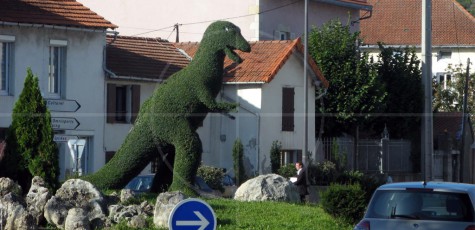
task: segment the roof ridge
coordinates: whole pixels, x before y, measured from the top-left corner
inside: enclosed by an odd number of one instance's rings
[[[147,41],[150,40],[162,42],[170,42],[167,40],[163,39],[159,37],[154,37],[156,38],[150,37],[142,37],[138,36],[122,35],[107,35],[107,37],[109,37],[113,38],[113,37],[129,39],[138,40],[143,40]]]

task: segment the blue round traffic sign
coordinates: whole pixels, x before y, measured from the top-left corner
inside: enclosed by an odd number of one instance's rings
[[[169,229],[174,230],[215,230],[217,225],[216,220],[215,214],[213,210],[207,203],[202,200],[194,198],[190,198],[182,201],[177,204],[174,208],[170,214],[169,221]]]

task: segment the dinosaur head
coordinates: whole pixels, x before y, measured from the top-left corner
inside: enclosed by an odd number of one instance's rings
[[[249,43],[247,42],[241,34],[240,28],[232,23],[225,21],[218,21],[211,24],[206,30],[201,43],[207,45],[214,50],[219,51],[223,51],[229,58],[235,62],[240,63],[243,61],[233,50],[239,50],[245,52],[250,52],[251,50]]]

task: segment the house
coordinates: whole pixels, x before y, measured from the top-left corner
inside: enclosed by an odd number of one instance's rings
[[[231,114],[235,119],[219,114],[209,114],[198,131],[203,143],[203,154],[202,159],[205,164],[218,165],[229,170],[233,168],[232,147],[236,139],[240,139],[244,147],[244,162],[247,175],[270,173],[270,151],[272,142],[277,141],[282,144],[281,163],[283,164],[301,161],[305,157],[302,152],[304,135],[303,109],[304,105],[303,54],[303,47],[300,38],[294,40],[276,41],[259,41],[251,42],[251,53],[236,52],[244,61],[238,66],[228,59],[225,60],[225,71],[222,91],[218,98],[225,101],[239,103],[238,111]],[[308,110],[312,115],[315,108],[316,91],[323,95],[322,89],[328,88],[328,83],[313,60],[308,59],[309,68],[307,80],[308,92]],[[311,157],[315,160],[315,116],[308,116],[308,151],[312,153]],[[200,43],[177,43],[176,46],[181,49],[188,55],[193,57]]]
[[[475,56],[475,18],[468,12],[455,0],[434,0],[432,3],[432,74],[437,77],[437,82],[445,82],[449,81],[451,77],[451,73],[446,71],[449,64],[454,65],[462,64],[466,67],[467,58]],[[406,0],[400,0],[396,1],[388,0],[370,0],[367,2],[373,6],[372,17],[366,20],[361,21],[361,35],[363,39],[363,43],[362,50],[366,51],[373,54],[379,54],[377,42],[381,42],[388,46],[401,47],[411,46],[416,48],[417,55],[421,58],[421,24],[422,4],[420,1]]]
[[[51,112],[53,127],[55,131],[55,140],[59,142],[60,170],[61,178],[75,170],[73,156],[68,145],[68,139],[77,139],[84,140],[81,146],[76,148],[84,148],[81,160],[81,172],[86,173],[96,171],[104,164],[103,142],[104,138],[105,108],[105,87],[104,74],[102,66],[103,58],[103,48],[106,42],[106,33],[118,27],[76,1],[67,0],[44,0],[40,1],[28,0],[0,0],[0,59],[1,63],[0,100],[0,133],[4,132],[10,125],[12,121],[11,115],[14,105],[22,90],[27,68],[31,68],[33,73],[39,78],[39,86]],[[0,139],[4,138],[3,134]]]
[[[282,1],[268,0],[227,1],[207,0],[195,1],[181,0],[169,1],[165,4],[159,1],[149,0],[141,0],[140,3],[134,1],[120,0],[79,0],[84,4],[120,25],[120,35],[158,37],[173,41],[200,41],[203,33],[210,22],[218,20],[225,20],[230,21],[240,27],[242,35],[249,41],[264,40],[289,40],[302,36],[304,29],[304,1],[286,0]],[[340,19],[344,24],[349,23],[353,31],[359,31],[360,11],[364,13],[362,18],[367,18],[371,16],[372,6],[365,0],[308,0],[309,29],[313,26],[319,26],[332,19]]]
[[[434,148],[433,171],[434,179],[449,181],[459,181],[467,183],[475,183],[475,172],[474,168],[475,162],[473,147],[472,146],[475,140],[471,120],[469,115],[463,124],[463,113],[459,112],[440,112],[434,113],[433,120]],[[463,151],[464,155],[459,154]]]

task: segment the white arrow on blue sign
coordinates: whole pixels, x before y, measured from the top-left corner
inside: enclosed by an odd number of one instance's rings
[[[174,230],[188,229],[207,230],[215,230],[217,225],[216,218],[215,214],[213,210],[207,203],[202,200],[194,198],[190,198],[182,201],[177,204],[174,208],[170,214],[169,221],[169,229]]]

